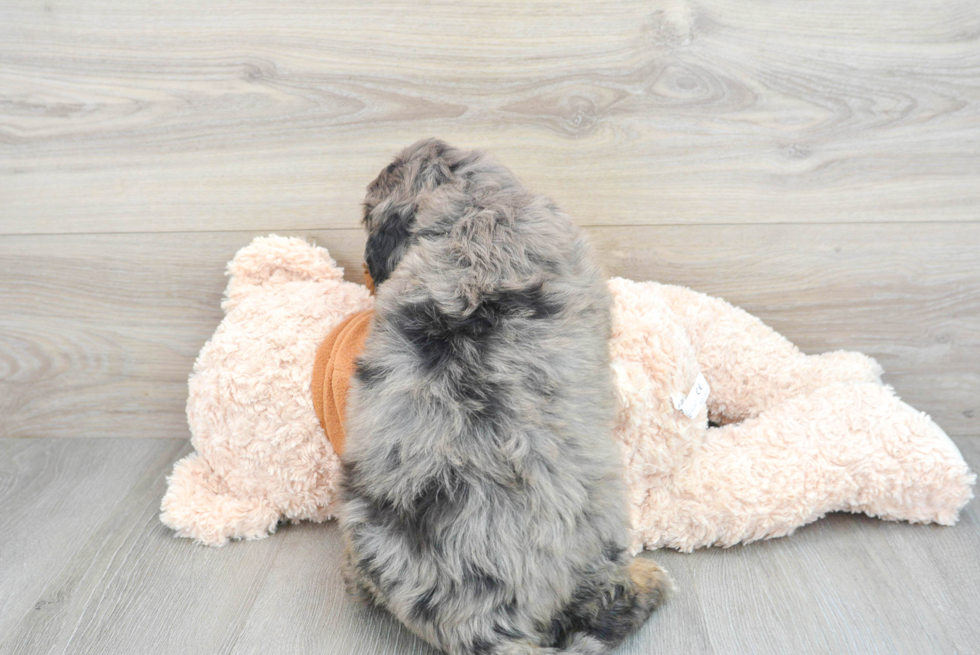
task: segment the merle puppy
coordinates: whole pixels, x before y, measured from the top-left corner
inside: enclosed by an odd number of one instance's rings
[[[564,213],[546,198],[529,192],[509,170],[482,153],[459,150],[429,139],[407,148],[368,187],[363,220],[368,232],[366,261],[377,286],[376,314],[350,390],[341,523],[347,545],[346,579],[351,593],[386,608],[422,638],[451,654],[605,653],[642,624],[662,600],[671,582],[651,559],[632,558],[626,553],[628,518],[620,460],[610,436],[614,405],[607,350],[611,300],[592,248]]]

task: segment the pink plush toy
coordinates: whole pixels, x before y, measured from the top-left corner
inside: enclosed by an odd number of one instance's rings
[[[613,438],[622,444],[634,528],[633,549],[669,547],[684,551],[711,545],[728,545],[781,536],[832,511],[860,512],[887,519],[954,524],[976,481],[954,444],[929,417],[900,401],[880,380],[881,367],[863,354],[843,352],[808,357],[759,320],[721,300],[680,287],[614,278],[609,282],[615,301],[611,358],[620,403]],[[161,520],[182,536],[219,546],[231,539],[257,539],[274,532],[279,521],[333,518],[340,464],[314,412],[310,385],[317,346],[346,316],[372,307],[368,289],[346,281],[326,250],[297,239],[272,236],[256,239],[229,263],[224,320],[198,357],[189,383],[188,418],[195,452],[176,463],[162,506]],[[708,417],[722,427],[709,428]]]

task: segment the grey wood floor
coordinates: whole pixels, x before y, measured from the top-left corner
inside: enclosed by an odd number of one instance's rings
[[[172,460],[188,449],[184,441],[157,439],[2,439],[0,449],[0,653],[283,653],[390,654],[435,653],[388,616],[347,600],[339,574],[340,539],[334,523],[285,525],[269,539],[213,549],[175,538],[157,519],[158,505]],[[665,550],[654,554],[672,573],[680,591],[616,652],[623,654],[659,653],[774,654],[797,653],[976,653],[980,638],[980,558],[980,513],[973,502],[954,528],[884,522],[857,515],[836,514],[808,526],[789,537],[728,549],[707,549],[687,555]],[[974,469],[980,468],[980,439],[956,439]]]
[[[187,447],[186,379],[196,354],[219,322],[224,263],[255,235],[276,232],[317,239],[358,279],[364,242],[357,220],[365,186],[399,148],[425,135],[492,150],[534,189],[550,195],[590,233],[610,274],[686,285],[742,305],[811,353],[847,347],[874,355],[903,399],[933,416],[980,469],[980,4],[973,0],[604,0],[598,3],[557,0],[167,0],[5,0],[0,3],[0,653],[430,653],[386,615],[349,604],[339,586],[337,529],[331,524],[283,526],[273,538],[212,551],[172,537],[156,518],[166,473]],[[975,501],[954,529],[889,523],[836,514],[781,540],[687,555],[659,552],[681,590],[620,653],[980,653],[980,525]]]

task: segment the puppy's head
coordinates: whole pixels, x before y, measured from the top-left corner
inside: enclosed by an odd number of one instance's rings
[[[364,260],[376,284],[380,284],[388,278],[413,240],[417,228],[416,215],[420,204],[429,193],[454,179],[456,170],[467,154],[436,139],[426,139],[413,144],[400,153],[368,186],[364,206],[363,222],[368,234]]]

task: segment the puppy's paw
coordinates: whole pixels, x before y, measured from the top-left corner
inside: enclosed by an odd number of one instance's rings
[[[666,571],[653,560],[640,557],[636,557],[627,564],[627,572],[635,587],[638,602],[651,612],[655,609],[675,590],[675,586]]]

